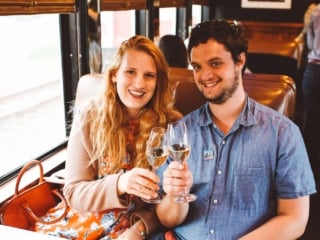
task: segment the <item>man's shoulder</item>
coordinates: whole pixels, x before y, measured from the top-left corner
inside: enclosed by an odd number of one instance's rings
[[[253,115],[263,114],[267,114],[273,116],[273,115],[278,116],[285,117],[284,115],[272,108],[271,107],[261,103],[256,100],[252,98],[248,97],[248,107],[249,111],[251,111]]]
[[[258,122],[265,124],[269,122],[269,123],[284,127],[285,126],[297,127],[293,120],[289,118],[283,114],[277,111],[270,107],[256,101],[256,100],[249,98],[248,109],[248,110],[253,116],[256,120]]]

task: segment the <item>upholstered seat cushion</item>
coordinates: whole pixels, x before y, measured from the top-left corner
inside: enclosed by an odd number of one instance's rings
[[[296,89],[294,81],[289,77],[285,75],[273,74],[265,74],[245,73],[243,79],[244,87],[249,96],[261,103],[270,107],[290,118],[293,119],[295,113],[296,95]],[[177,85],[175,92],[175,106],[184,115],[195,109],[205,102],[205,100],[202,95],[198,90],[194,82],[180,80]]]

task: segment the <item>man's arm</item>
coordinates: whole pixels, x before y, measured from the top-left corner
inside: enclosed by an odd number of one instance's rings
[[[279,199],[277,203],[278,205],[277,211],[277,215],[258,228],[244,236],[239,239],[241,240],[257,240],[255,239],[264,240],[289,240],[296,239],[304,233],[306,225],[308,221],[309,213],[309,196],[305,196],[294,199]]]
[[[174,196],[183,191],[188,191],[192,185],[193,181],[193,177],[191,172],[188,168],[187,162],[184,162],[183,165],[175,161],[172,161],[167,168],[164,173],[163,184],[163,188],[166,194],[164,198],[161,203],[157,204],[156,209],[156,213],[161,223],[165,226],[169,228],[176,226],[182,223],[186,217],[189,209],[189,203],[178,203],[174,201]]]
[[[163,199],[161,203],[156,206],[156,212],[158,217],[160,221],[165,227],[170,228],[174,227],[182,223],[187,215],[189,208],[189,203],[179,203],[175,202],[172,196],[168,195],[166,195]]]

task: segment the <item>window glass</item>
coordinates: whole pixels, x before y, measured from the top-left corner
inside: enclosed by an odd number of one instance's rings
[[[201,22],[201,10],[202,6],[200,5],[192,5],[192,26],[194,26],[199,23]]]
[[[103,63],[102,72],[104,72],[108,66],[113,56],[116,49],[121,45],[122,41],[126,40],[131,36],[135,34],[135,10],[130,10],[126,11],[102,11],[100,15],[101,19],[101,39],[102,55]]]
[[[159,36],[162,36],[168,34],[175,34],[176,30],[176,8],[160,8],[159,11],[159,18],[160,22],[159,29]]]
[[[62,74],[62,68],[60,48],[59,14],[40,14],[38,15],[24,15],[0,16],[0,23],[1,34],[0,43],[0,60],[1,64],[0,91],[0,153],[2,165],[0,169],[0,178],[15,168],[19,167],[27,161],[36,158],[57,146],[66,140],[64,107],[63,103]]]
[[[159,14],[160,24],[159,29],[160,37],[167,34],[176,34],[176,8],[160,8],[159,10]],[[191,25],[190,28],[198,23],[201,22],[201,6],[199,5],[193,5],[192,8],[192,26]]]

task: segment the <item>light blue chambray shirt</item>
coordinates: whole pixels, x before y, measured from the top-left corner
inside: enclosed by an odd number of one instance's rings
[[[246,105],[241,114],[228,134],[224,135],[211,121],[208,103],[181,119],[187,124],[191,146],[191,153],[188,160],[190,169],[193,173],[194,181],[191,191],[197,195],[197,200],[191,203],[189,213],[185,223],[174,230],[179,238],[192,240],[196,239],[227,240],[237,239],[261,225],[276,214],[276,202],[278,198],[295,198],[316,193],[315,184],[303,140],[299,129],[292,121],[277,112],[258,103],[248,97],[246,101]],[[167,165],[159,169],[160,177]]]

